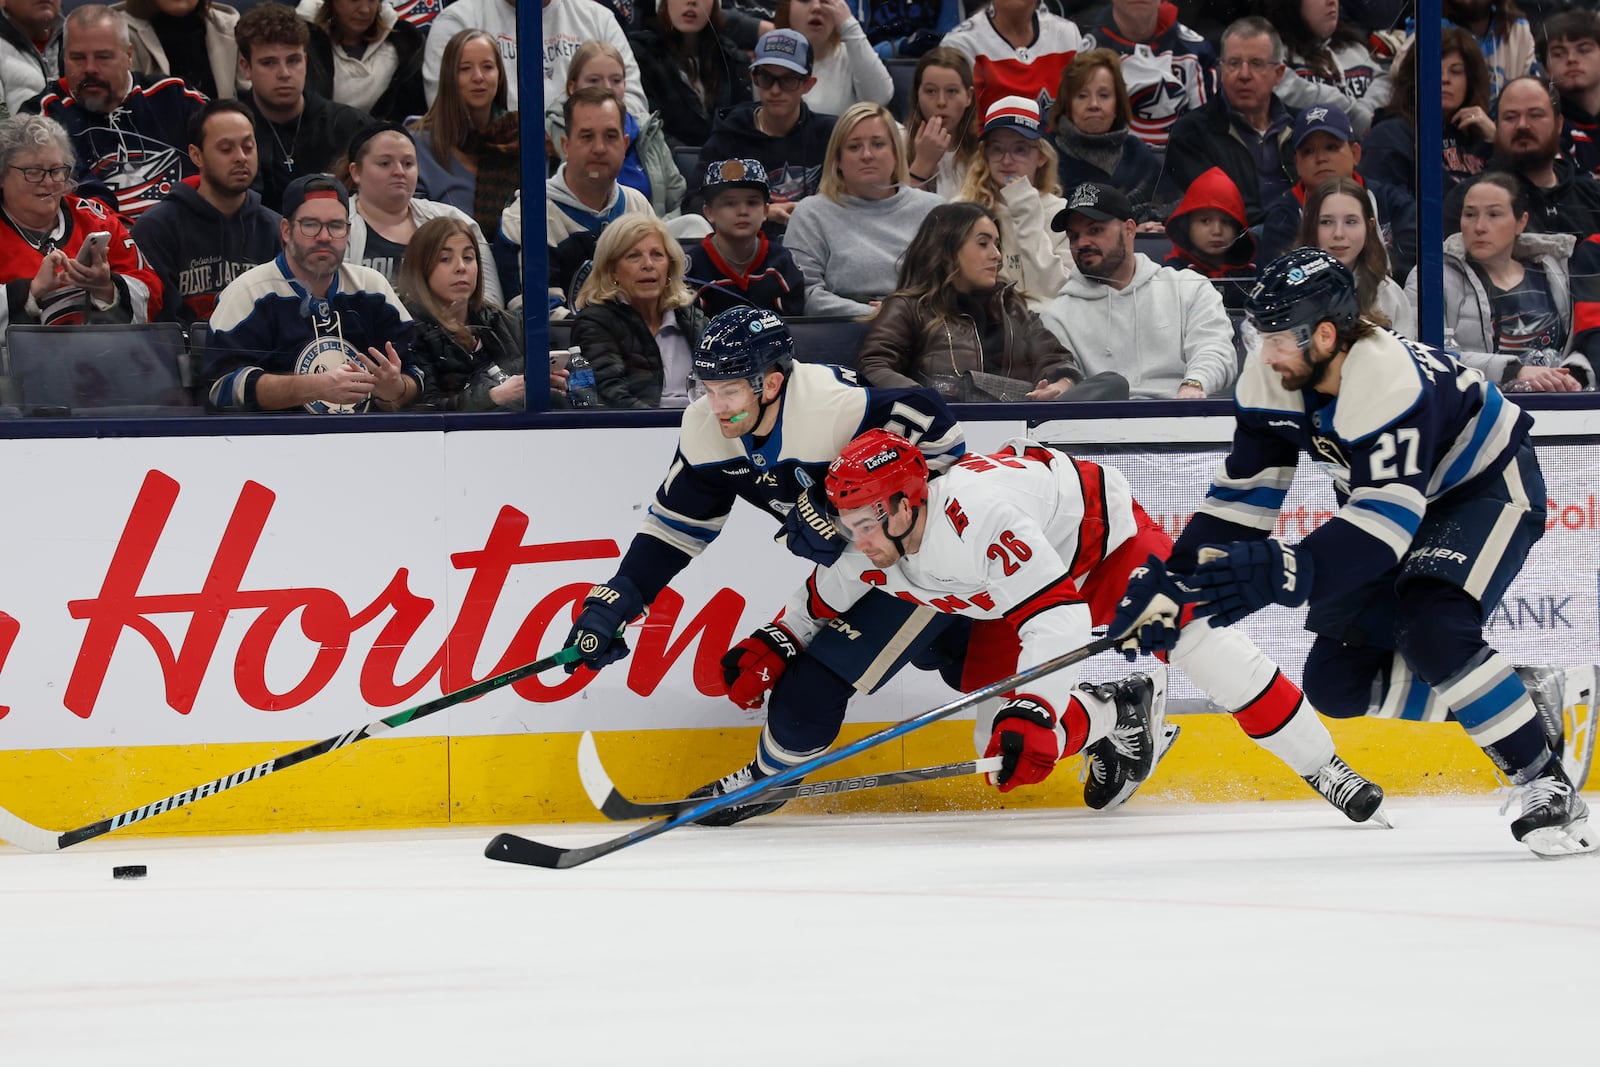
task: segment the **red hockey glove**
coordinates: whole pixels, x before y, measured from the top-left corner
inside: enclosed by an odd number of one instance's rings
[[[1037,784],[1048,777],[1060,757],[1061,741],[1056,729],[1056,716],[1047,706],[1031,698],[1021,697],[1008,702],[997,712],[985,757],[1001,756],[1002,765],[999,771],[991,775],[991,781],[1003,794],[1021,785]]]
[[[721,662],[730,700],[743,709],[753,710],[763,707],[766,693],[775,686],[791,660],[799,655],[800,649],[792,634],[779,625],[771,624],[761,627],[726,653]]]

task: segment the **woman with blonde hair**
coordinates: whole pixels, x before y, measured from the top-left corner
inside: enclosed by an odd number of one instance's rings
[[[976,203],[992,210],[999,221],[1002,255],[1001,281],[1012,285],[1034,311],[1058,295],[1070,272],[1071,255],[1065,235],[1052,229],[1051,222],[1066,205],[1057,177],[1055,151],[1044,137],[1037,104],[1029,99],[1014,96],[1001,98],[987,109],[979,150],[955,199]]]
[[[840,115],[826,149],[818,193],[799,201],[790,218],[784,241],[805,278],[807,315],[869,315],[880,300],[896,287],[899,260],[926,215],[941,202],[938,196],[910,186],[902,141],[892,115],[882,104],[860,103]]]
[[[684,283],[685,257],[678,242],[655,216],[633,211],[619,217],[602,231],[593,256],[593,268],[578,291],[572,337],[594,369],[596,390],[603,406],[614,408],[684,407],[689,403],[693,353],[707,322],[703,313],[695,306],[693,294]]]
[[[805,103],[814,113],[838,115],[855,102],[872,102],[887,105],[893,97],[894,86],[890,75],[846,0],[778,0],[773,20],[774,27],[793,29],[805,37],[812,50],[814,86],[804,94]]]
[[[626,65],[620,50],[608,42],[596,39],[584,42],[573,55],[569,63],[564,96],[546,104],[545,125],[548,144],[559,157],[561,140],[566,134],[563,104],[566,98],[581,88],[598,87],[610,92],[616,97],[624,113],[624,132],[629,142],[617,183],[637,190],[649,199],[653,211],[661,218],[672,218],[680,214],[688,183],[677,165],[665,135],[664,118],[658,110],[640,118],[628,112]]]
[[[954,49],[942,46],[931,49],[918,60],[912,79],[910,116],[904,130],[910,183],[946,198],[954,196],[978,152],[977,121],[977,101],[971,65],[965,55]]]
[[[483,30],[465,29],[452,36],[442,55],[438,92],[432,107],[410,126],[416,135],[420,178],[431,199],[454,206],[471,216],[486,233],[498,233],[501,214],[520,185],[520,130],[518,113],[507,109],[508,78],[495,38]]]
[[[446,216],[423,222],[409,242],[400,266],[398,293],[416,321],[416,337],[410,354],[425,378],[415,410],[458,411],[523,410],[525,403],[523,330],[519,320],[484,300],[484,272],[493,268],[481,260],[479,238],[468,220]]]

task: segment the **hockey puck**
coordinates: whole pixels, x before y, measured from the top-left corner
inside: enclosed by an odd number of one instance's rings
[[[129,865],[127,866],[114,866],[113,871],[113,878],[120,880],[139,879],[147,876],[147,865]]]

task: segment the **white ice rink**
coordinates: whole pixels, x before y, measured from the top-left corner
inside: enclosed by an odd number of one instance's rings
[[[147,841],[106,839],[50,856],[0,849],[0,1063],[8,1067],[237,1064],[477,1067],[481,1065],[1048,1065],[1571,1065],[1600,1062],[1594,1034],[1600,978],[1600,858],[1539,861],[1513,842],[1492,800],[1390,802],[1397,830],[1350,826],[1321,803],[1194,808],[1135,803],[1110,817],[1081,812],[907,817],[773,817],[723,831],[687,827],[567,872],[515,867],[481,857],[493,829]],[[595,825],[521,828],[529,837],[585,843],[627,828]],[[112,865],[147,863],[143,882],[113,882]]]

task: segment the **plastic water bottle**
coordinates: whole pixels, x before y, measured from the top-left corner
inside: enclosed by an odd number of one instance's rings
[[[568,387],[568,397],[572,408],[596,408],[601,406],[595,386],[596,382],[591,363],[582,355],[580,347],[573,347],[568,350],[569,354],[567,368],[569,372]]]

